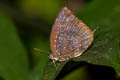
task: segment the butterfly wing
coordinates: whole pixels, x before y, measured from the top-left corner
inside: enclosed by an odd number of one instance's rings
[[[53,57],[53,59],[55,59],[59,61],[64,61],[70,59],[68,58],[76,57],[80,55],[85,51],[92,42],[93,40],[93,32],[80,20],[74,16],[68,8],[64,7],[60,12],[57,18],[56,19],[51,32],[51,36],[50,40],[52,52],[51,54]]]

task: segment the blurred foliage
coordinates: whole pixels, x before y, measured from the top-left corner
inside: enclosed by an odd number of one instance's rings
[[[55,17],[55,16],[59,10],[61,6],[61,4],[60,0],[20,0],[20,2],[17,2],[20,4],[21,8],[26,14],[31,16],[34,17],[42,17],[40,18],[47,20],[45,21],[51,22],[51,19],[52,21]]]
[[[46,52],[50,50],[49,45],[49,39],[50,27],[52,27],[53,21],[63,4],[63,0],[13,0],[14,4],[10,5],[12,3],[8,0],[4,0],[6,1],[0,1],[1,6],[0,7],[0,61],[0,75],[3,79],[8,80],[53,80],[57,77],[64,66],[67,62],[60,63],[58,62],[56,63],[57,67],[54,66],[54,65],[48,57],[50,52]],[[90,48],[79,57],[78,58],[74,58],[73,60],[81,65],[82,64],[78,62],[84,61],[87,62],[91,64],[108,66],[114,68],[118,75],[120,72],[120,48],[119,50],[120,42],[120,36],[119,38],[120,32],[120,14],[120,1],[118,0],[93,0],[88,2],[81,11],[77,13],[77,17],[79,18],[87,24],[91,29],[95,29],[98,25],[99,27],[95,33],[94,37],[94,41]],[[66,80],[74,79],[78,80],[80,79],[84,80],[88,80],[88,76],[85,67],[80,68],[72,70],[70,70],[71,72],[65,76],[59,79]],[[70,64],[70,65],[66,67],[69,69],[75,65]],[[37,51],[33,48],[37,48],[44,51]]]
[[[1,10],[0,8],[0,74],[4,79],[9,80],[30,80],[29,77],[29,63],[27,58],[27,54],[26,50],[25,50],[23,45],[18,36],[15,28],[13,24],[10,19],[7,19],[9,18],[5,15],[4,14]]]

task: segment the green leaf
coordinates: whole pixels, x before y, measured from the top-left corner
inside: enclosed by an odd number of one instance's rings
[[[83,53],[80,57],[74,59],[74,61],[85,61],[92,64],[103,65],[113,67],[119,74],[120,72],[120,60],[119,62],[120,56],[119,42],[120,36],[119,38],[120,32],[120,15],[119,17],[120,11],[120,1],[118,0],[112,1],[114,0],[94,0],[90,2],[92,3],[87,4],[83,11],[79,12],[77,16],[88,25],[91,29],[95,29],[98,25],[99,27],[95,33],[94,37],[94,41],[93,43],[88,50]],[[48,57],[50,55],[46,54],[40,54],[37,64],[36,64],[32,74],[33,74],[35,79],[39,80],[54,80],[59,73],[63,67],[67,62],[59,63],[58,61],[56,64],[57,66],[55,67],[53,63],[52,63]],[[43,36],[41,39],[37,38],[38,42],[37,42],[33,40],[32,43],[33,45],[35,43],[36,46],[31,46],[35,49],[37,45],[40,45],[40,49],[46,44],[41,44]],[[32,39],[34,39],[33,37]]]
[[[98,28],[96,32],[95,32],[93,45],[85,52],[78,58],[74,59],[76,61],[85,61],[92,64],[103,65],[112,67],[117,71],[115,72],[120,73],[120,41],[120,21],[119,23],[120,19],[120,1],[118,0],[96,0],[92,3],[88,4],[85,9],[78,14],[79,18],[80,16],[82,21],[83,20],[90,28],[94,28],[98,26],[99,26],[99,30]]]
[[[18,36],[15,28],[13,24],[9,18],[0,10],[0,75],[6,80],[30,80],[29,77],[29,73],[28,68],[29,70],[28,64],[29,66],[28,61],[27,54]]]

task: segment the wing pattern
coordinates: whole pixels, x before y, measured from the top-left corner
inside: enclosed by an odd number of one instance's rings
[[[80,56],[91,44],[93,40],[93,31],[90,30],[82,21],[75,17],[67,7],[64,7],[60,12],[57,17],[52,29],[51,34],[51,40],[50,38],[51,48],[52,52],[50,56],[51,59],[57,61],[65,61],[70,59],[74,57]]]

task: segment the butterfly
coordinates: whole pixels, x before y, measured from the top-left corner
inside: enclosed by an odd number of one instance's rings
[[[93,31],[88,28],[81,20],[74,16],[70,10],[66,7],[65,7],[63,8],[62,8],[57,17],[54,23],[51,31],[50,40],[50,45],[52,53],[50,54],[49,58],[53,60],[54,62],[58,61],[63,62],[61,61],[66,61],[72,58],[80,56],[92,43],[93,41],[93,35],[96,30],[95,28]]]

